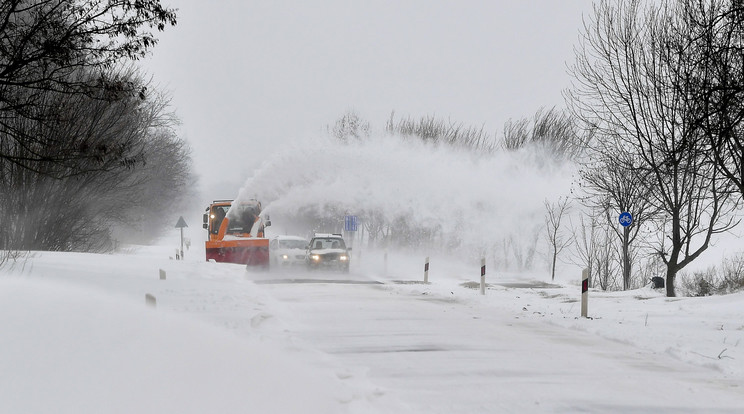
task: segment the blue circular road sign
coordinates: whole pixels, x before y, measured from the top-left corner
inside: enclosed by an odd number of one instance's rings
[[[631,214],[628,212],[624,212],[619,215],[619,221],[622,226],[626,227],[632,224],[633,219]]]

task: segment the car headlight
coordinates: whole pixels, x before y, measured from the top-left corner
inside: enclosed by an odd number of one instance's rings
[[[320,256],[318,255],[311,255],[311,259],[314,261],[318,261],[320,258]]]
[[[288,260],[289,258],[290,257],[286,254],[283,254],[282,257],[283,260]]]
[[[348,260],[348,256],[344,255],[342,255],[338,258],[342,261],[346,261]]]

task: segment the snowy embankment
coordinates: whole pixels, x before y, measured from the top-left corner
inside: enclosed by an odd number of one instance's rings
[[[6,264],[0,272],[0,332],[0,413],[201,413],[278,412],[336,412],[353,397],[336,384],[332,372],[311,366],[297,353],[288,353],[261,342],[251,335],[240,336],[225,329],[176,312],[146,308],[145,293],[161,298],[176,284],[192,295],[180,310],[196,312],[218,302],[228,307],[237,300],[248,306],[261,303],[261,296],[220,284],[224,289],[201,290],[197,281],[208,281],[217,274],[206,266],[190,270],[184,263],[155,261],[136,256],[115,256],[80,254],[34,253],[22,262]],[[158,266],[165,266],[174,280],[159,281]],[[230,311],[222,308],[226,320]]]
[[[391,258],[392,274],[384,274],[375,266],[353,268],[351,277],[371,283],[350,288],[342,283],[271,284],[283,279],[297,279],[297,275],[272,273],[252,275],[237,265],[206,263],[193,256],[176,262],[157,249],[143,249],[128,255],[37,253],[0,267],[0,412],[51,413],[210,412],[364,413],[371,412],[477,412],[479,408],[538,411],[573,410],[561,396],[561,383],[572,388],[573,374],[563,374],[557,361],[575,358],[578,372],[591,372],[599,359],[583,359],[582,355],[554,355],[555,361],[521,357],[515,348],[511,371],[491,374],[458,372],[474,381],[499,381],[501,399],[473,403],[473,392],[457,392],[447,382],[454,368],[443,362],[449,354],[460,359],[469,348],[480,353],[502,346],[501,354],[512,352],[506,337],[518,329],[520,338],[528,338],[524,348],[547,354],[585,348],[584,343],[616,344],[624,353],[640,355],[637,365],[655,365],[647,356],[659,355],[659,378],[679,379],[679,371],[692,375],[695,384],[707,384],[701,395],[673,397],[681,402],[669,405],[663,398],[637,402],[638,394],[619,386],[613,412],[623,412],[640,404],[647,409],[694,407],[698,400],[724,411],[744,404],[744,294],[703,298],[667,298],[650,288],[620,293],[590,292],[589,319],[578,318],[580,294],[574,280],[556,285],[531,284],[524,277],[492,275],[485,297],[468,285],[470,268],[454,263],[433,263],[429,285],[414,283],[421,275]],[[432,317],[444,332],[465,332],[443,341],[431,328],[414,339],[426,338],[423,345],[396,347],[395,342],[416,330],[411,323]],[[526,406],[510,405],[513,399],[550,380],[555,382],[547,394],[527,397]],[[596,373],[611,382],[640,374],[622,361],[615,372]],[[467,323],[488,322],[491,337],[464,330]],[[585,396],[594,407],[604,407],[610,391],[598,389],[595,397]],[[382,359],[405,354],[406,372],[393,372],[397,364]],[[677,361],[677,373],[664,373],[666,360]],[[158,299],[155,310],[145,304],[146,293]],[[377,337],[371,346],[354,329]],[[406,375],[415,379],[429,394],[404,381]],[[660,382],[652,371],[645,381]],[[166,271],[166,280],[159,280],[159,269]],[[352,314],[357,318],[353,324],[343,314]],[[375,259],[371,253],[365,257],[368,264]],[[523,365],[530,370],[515,375]],[[379,305],[386,314],[371,308]]]

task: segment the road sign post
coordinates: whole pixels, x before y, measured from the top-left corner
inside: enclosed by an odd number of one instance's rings
[[[175,227],[180,229],[180,259],[182,260],[184,259],[184,255],[183,244],[184,246],[183,229],[184,227],[188,227],[183,217],[181,216],[180,215],[178,222],[177,222]]]
[[[357,216],[351,215],[346,215],[345,218],[344,222],[345,222],[344,230],[348,232],[356,232],[358,229],[358,223]]]

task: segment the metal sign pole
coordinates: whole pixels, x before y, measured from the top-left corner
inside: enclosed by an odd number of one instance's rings
[[[183,229],[184,227],[188,227],[183,217],[181,215],[175,227],[180,229],[180,259],[183,260],[183,254],[184,256],[183,249],[184,240],[183,235]]]
[[[184,251],[183,244],[184,246],[183,233],[183,228],[180,228],[180,256],[181,260],[184,260]]]

